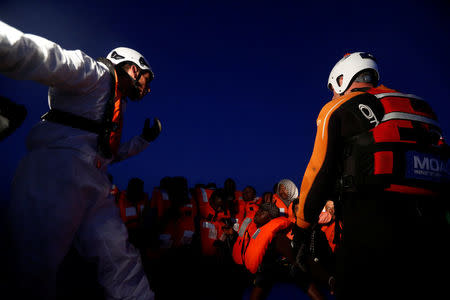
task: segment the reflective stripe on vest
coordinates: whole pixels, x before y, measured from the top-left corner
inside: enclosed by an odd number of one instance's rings
[[[379,99],[386,97],[398,97],[409,98],[421,100],[423,101],[423,99],[415,95],[411,94],[405,94],[397,92],[389,92],[387,93],[383,93],[375,94],[375,96]]]
[[[205,189],[201,188],[202,198],[202,202],[207,203],[208,201],[208,197],[206,192]]]
[[[250,218],[246,218],[243,222],[239,230],[238,235],[241,237],[243,237],[248,226],[252,221],[252,219]]]
[[[391,112],[389,113],[384,115],[382,122],[383,122],[396,119],[405,120],[415,121],[425,123],[436,126],[436,127],[440,127],[439,123],[436,121],[430,118],[414,114],[407,113],[403,112]]]

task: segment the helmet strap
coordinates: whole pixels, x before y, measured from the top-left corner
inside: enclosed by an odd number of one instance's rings
[[[137,79],[135,79],[127,72],[120,66],[116,66],[116,69],[118,76],[122,78],[122,89],[126,96],[132,100],[137,100],[139,96],[139,85],[140,85],[138,81],[142,75],[140,70],[137,77]]]

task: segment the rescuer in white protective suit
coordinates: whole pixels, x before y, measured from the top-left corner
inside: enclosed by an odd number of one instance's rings
[[[138,101],[150,91],[149,85],[154,75],[146,59],[140,53],[128,48],[116,48],[100,63],[78,50],[69,51],[44,38],[24,33],[0,21],[0,73],[11,78],[35,81],[49,86],[48,101],[50,109],[31,130],[26,141],[28,152],[19,164],[13,181],[8,213],[11,239],[14,298],[51,299],[55,297],[57,270],[72,244],[84,258],[96,262],[98,279],[103,288],[107,299],[153,299],[154,295],[149,286],[138,251],[127,242],[127,232],[110,193],[111,185],[106,172],[107,164],[138,154],[161,133],[161,123],[156,118],[151,128],[147,118],[142,134],[125,143],[120,142],[123,109],[127,99]]]

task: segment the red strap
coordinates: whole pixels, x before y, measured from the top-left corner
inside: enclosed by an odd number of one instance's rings
[[[389,191],[402,193],[404,194],[423,195],[436,195],[436,193],[430,190],[423,188],[414,187],[401,185],[391,184],[390,187],[385,189],[385,191]]]
[[[378,152],[374,152],[374,174],[392,174],[393,172],[393,152],[391,151],[382,151]]]

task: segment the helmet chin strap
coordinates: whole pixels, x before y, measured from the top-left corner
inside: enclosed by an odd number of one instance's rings
[[[140,77],[142,76],[142,72],[140,70],[136,79],[134,79],[130,76],[130,77],[132,81],[132,85],[130,88],[130,93],[129,98],[132,100],[138,100],[139,98],[140,92],[139,88],[141,84],[139,82]]]
[[[131,83],[129,86],[127,96],[130,100],[138,100],[140,95],[140,91],[139,90],[140,85],[139,80],[142,75],[142,71],[141,73],[140,69],[137,76],[135,80],[130,74],[129,74],[125,72],[128,76],[129,80],[130,78]]]

